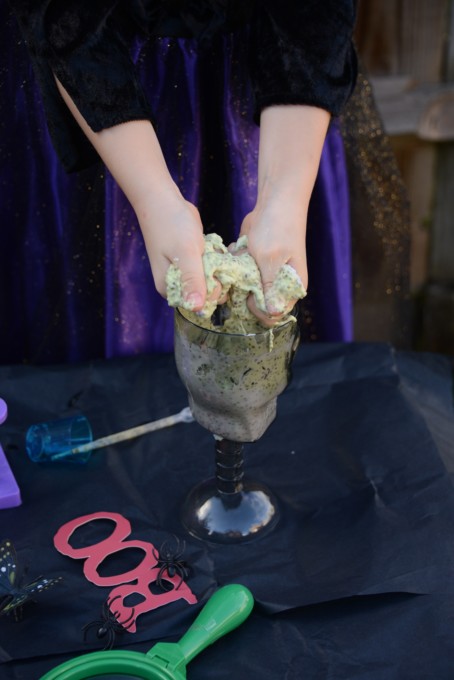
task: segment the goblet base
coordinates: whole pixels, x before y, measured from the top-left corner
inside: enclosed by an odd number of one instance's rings
[[[219,491],[216,478],[212,478],[201,483],[192,489],[185,501],[182,511],[182,523],[191,535],[200,539],[216,543],[230,544],[250,541],[260,538],[272,530],[276,525],[279,519],[278,502],[272,493],[262,484],[246,480],[241,483],[241,488],[233,493],[226,493]]]

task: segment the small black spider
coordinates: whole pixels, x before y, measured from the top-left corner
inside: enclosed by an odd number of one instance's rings
[[[104,601],[101,611],[101,619],[96,620],[85,625],[82,629],[84,632],[83,640],[86,641],[88,631],[92,628],[96,627],[96,638],[101,639],[107,637],[107,641],[102,650],[112,649],[118,634],[122,634],[132,626],[134,622],[134,609],[132,609],[130,616],[122,622],[119,621],[118,612],[111,612],[110,605],[121,596],[117,596],[111,600]]]
[[[181,559],[186,547],[185,541],[180,542],[178,538],[174,535],[173,540],[169,539],[163,542],[157,554],[154,549],[153,554],[156,560],[159,571],[156,580],[156,584],[164,590],[172,590],[173,586],[165,579],[165,575],[171,578],[177,576],[181,579],[175,589],[178,589],[189,574],[189,568],[186,562]]]

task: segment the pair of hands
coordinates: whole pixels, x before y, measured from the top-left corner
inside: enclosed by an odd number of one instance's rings
[[[306,256],[306,225],[308,208],[319,165],[330,118],[329,111],[306,105],[273,105],[261,111],[258,172],[258,196],[255,208],[244,219],[239,233],[248,235],[248,250],[259,266],[265,295],[280,269],[284,264],[292,265],[306,290],[308,279]],[[145,238],[156,286],[161,295],[166,296],[165,276],[170,263],[177,263],[182,273],[186,296],[193,304],[194,312],[202,308],[206,293],[202,262],[204,247],[203,230],[198,210],[183,198],[175,186],[169,190],[155,194],[151,205],[149,189],[158,184],[149,182],[147,191],[139,194],[147,204],[144,211],[140,202],[135,202],[132,190],[131,198]],[[266,314],[257,309],[254,299],[251,295],[248,303],[249,309],[264,325],[271,326],[282,318],[294,305],[296,300],[277,302],[276,308],[268,308]],[[211,298],[222,303],[220,287],[213,291]]]
[[[192,302],[194,311],[200,310],[205,302],[206,286],[202,263],[204,248],[203,228],[197,208],[184,199],[169,172],[154,129],[149,120],[134,120],[95,132],[89,126],[62,84],[56,79],[58,89],[77,122],[125,193],[137,216],[145,241],[157,290],[166,298],[165,276],[170,264],[177,263],[182,273],[186,297]],[[261,112],[258,175],[258,197],[255,209],[244,218],[240,233],[248,235],[248,250],[259,266],[265,295],[283,264],[289,264],[296,270],[305,289],[307,285],[306,249],[305,245],[307,212],[330,119],[328,111],[310,105],[272,105]],[[251,295],[247,305],[264,325],[272,326],[294,306],[295,300],[267,309],[266,315],[257,308]],[[213,301],[220,301],[220,285],[211,295]]]
[[[176,193],[170,197],[163,196],[157,205],[155,200],[150,209],[142,212],[141,228],[144,234],[156,287],[161,296],[166,297],[166,287],[165,278],[168,267],[173,263],[178,264],[181,271],[186,299],[193,305],[193,310],[198,311],[203,307],[207,293],[202,263],[204,249],[203,226],[197,208]],[[258,202],[253,211],[246,215],[242,223],[240,235],[248,235],[248,251],[254,258],[260,270],[265,294],[272,284],[281,266],[287,263],[293,267],[300,277],[304,287],[307,288],[307,270],[305,246],[306,212],[300,202],[292,202],[282,197],[276,196],[266,201]],[[268,309],[265,314],[256,307],[255,300],[252,294],[248,301],[249,310],[266,326],[272,326],[293,308],[296,300],[275,300],[276,306]],[[220,303],[225,302],[221,297],[221,287],[219,284],[210,295],[210,300]]]

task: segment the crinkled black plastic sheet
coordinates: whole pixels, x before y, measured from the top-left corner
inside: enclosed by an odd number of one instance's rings
[[[0,617],[0,677],[33,679],[66,658],[102,646],[82,641],[81,626],[99,617],[100,607],[110,590],[90,584],[82,574],[82,562],[65,557],[53,548],[53,535],[63,523],[84,514],[105,510],[123,514],[132,523],[132,538],[151,541],[157,546],[172,533],[187,541],[185,556],[192,568],[189,585],[200,601],[196,606],[178,602],[139,617],[137,634],[124,633],[117,646],[146,651],[159,639],[178,639],[218,585],[237,581],[250,587],[257,603],[254,614],[242,627],[191,662],[188,677],[222,679],[235,672],[236,677],[377,679],[452,678],[454,659],[454,491],[452,480],[454,457],[453,360],[443,356],[396,351],[385,344],[302,345],[295,360],[292,383],[278,401],[278,417],[260,441],[246,446],[247,474],[268,484],[280,499],[282,519],[273,533],[256,542],[234,546],[205,544],[184,534],[178,513],[188,489],[213,473],[214,447],[212,436],[197,424],[180,425],[96,452],[86,466],[38,465],[29,461],[24,450],[24,433],[30,424],[83,411],[92,423],[97,437],[179,411],[188,403],[171,355],[147,356],[58,367],[0,367],[0,394],[9,404],[9,418],[0,431],[0,437],[22,492],[23,506],[0,512],[0,537],[11,537],[30,575],[63,576],[63,583],[42,594],[37,602],[28,606],[22,621]],[[104,537],[108,528],[98,523],[79,532],[77,541],[89,543]],[[122,551],[122,563],[109,565],[113,571],[126,571],[137,563],[137,555]]]

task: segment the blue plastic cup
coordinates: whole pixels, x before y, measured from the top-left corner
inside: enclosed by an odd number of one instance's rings
[[[87,418],[83,414],[68,418],[31,425],[26,434],[26,450],[29,457],[33,462],[52,462],[57,455],[66,452],[93,441],[92,429]],[[63,459],[79,463],[86,463],[92,452],[88,451],[69,455]]]

